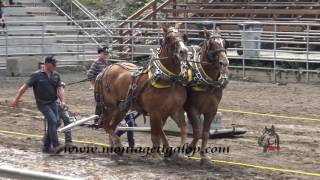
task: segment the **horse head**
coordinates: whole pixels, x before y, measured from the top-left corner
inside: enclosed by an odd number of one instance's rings
[[[187,54],[188,50],[185,44],[187,40],[187,35],[178,31],[178,27],[177,25],[174,27],[170,27],[164,26],[162,27],[164,34],[164,40],[161,45],[160,57],[167,57],[172,60],[174,64],[180,64],[181,61],[185,61],[187,58]]]
[[[227,56],[226,54],[226,50],[228,47],[228,43],[222,38],[220,34],[216,32],[212,32],[212,33],[205,29],[204,34],[206,39],[204,43],[202,48],[202,52],[204,56],[200,60],[203,61],[212,65],[219,70],[221,74],[227,74],[228,72],[229,61]]]

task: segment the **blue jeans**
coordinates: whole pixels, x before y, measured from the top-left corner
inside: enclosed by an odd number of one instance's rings
[[[70,124],[71,123],[70,120],[69,116],[67,116],[66,111],[65,113],[64,108],[63,110],[59,104],[58,105],[59,118],[61,118],[64,124],[64,126],[66,126]],[[69,130],[65,132],[65,143],[72,143],[72,139],[71,130]],[[60,119],[58,119],[57,128],[61,125]]]
[[[129,127],[134,127],[135,125],[135,118],[134,120],[135,113],[132,113],[128,114],[125,118],[125,120]],[[133,147],[135,146],[134,135],[133,131],[128,131],[127,134],[127,136],[129,147]],[[116,135],[120,137],[122,135],[126,132],[124,131],[118,130],[117,132],[116,130]]]
[[[44,116],[47,121],[48,126],[47,127],[47,131],[44,140],[44,148],[50,148],[51,146],[56,147],[60,144],[58,138],[57,127],[59,119],[58,108],[56,101],[45,105],[39,106],[37,107]]]

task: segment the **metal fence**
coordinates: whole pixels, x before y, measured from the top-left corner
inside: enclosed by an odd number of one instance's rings
[[[149,48],[158,48],[162,37],[161,25],[167,24],[182,23],[180,31],[188,33],[189,39],[188,46],[199,44],[203,41],[201,34],[204,27],[211,28],[215,27],[219,25],[222,35],[231,45],[227,52],[231,62],[231,68],[241,70],[244,78],[248,69],[267,70],[273,71],[274,77],[278,71],[289,71],[306,73],[307,79],[309,79],[309,73],[320,73],[320,27],[319,23],[311,22],[257,22],[232,21],[128,21],[116,20],[112,21],[94,20],[77,20],[72,21],[66,20],[67,21],[19,22],[7,22],[6,29],[0,30],[3,35],[0,38],[0,58],[16,57],[30,55],[34,55],[43,56],[49,54],[61,56],[60,60],[66,65],[75,65],[80,61],[93,61],[96,57],[97,42],[92,42],[92,38],[97,39],[111,38],[111,43],[109,46],[113,49],[111,60],[125,60],[136,62],[142,57],[146,57],[152,54]],[[110,24],[119,24],[124,22],[128,22],[128,27],[107,27],[113,33],[96,35],[83,33],[83,31],[101,30],[101,27],[94,26],[80,27],[74,24],[91,23],[96,22]],[[21,24],[25,24],[20,28],[12,29],[9,27]],[[23,28],[27,25],[33,26],[35,28]]]

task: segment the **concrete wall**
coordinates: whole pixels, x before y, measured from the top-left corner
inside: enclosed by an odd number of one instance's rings
[[[29,76],[30,74],[38,69],[38,63],[43,61],[40,57],[32,56],[28,56],[24,57],[8,58],[7,63],[6,75],[9,76]]]
[[[245,69],[245,74],[243,78],[243,73],[242,69],[229,69],[229,76],[231,79],[240,80],[244,80],[260,82],[273,82],[294,83],[301,82],[305,83],[307,82],[316,83],[320,83],[320,73],[313,73],[309,72],[309,80],[308,82],[307,73],[305,72],[297,72],[280,70],[276,71],[275,77],[273,70],[263,70],[249,69]]]

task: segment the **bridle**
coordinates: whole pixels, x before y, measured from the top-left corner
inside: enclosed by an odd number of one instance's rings
[[[207,63],[211,63],[211,64],[218,60],[217,57],[218,53],[223,52],[227,53],[226,52],[226,50],[223,46],[223,44],[220,44],[221,47],[213,50],[208,49],[210,48],[210,45],[211,41],[216,39],[217,38],[223,38],[220,36],[212,36],[212,38],[211,36],[209,40],[208,38],[205,42],[204,41],[203,48],[205,48],[204,52],[208,61],[204,61]]]
[[[176,44],[184,43],[184,40],[179,36],[175,36],[175,40],[172,42],[168,43],[168,46],[167,44],[169,50],[168,52],[172,53],[172,55],[177,57],[179,56],[179,52],[178,54]],[[162,43],[162,48],[167,43],[166,40],[169,34],[172,33],[179,33],[177,29],[172,28],[170,29],[169,29],[164,38],[164,41]]]

